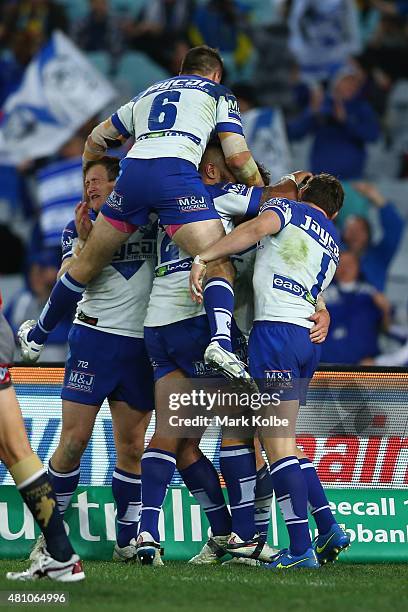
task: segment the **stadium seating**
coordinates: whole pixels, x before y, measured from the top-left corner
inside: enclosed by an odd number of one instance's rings
[[[88,58],[91,62],[100,72],[106,76],[110,75],[112,64],[112,59],[109,53],[102,51],[94,51],[92,52],[88,52],[87,55]]]
[[[149,58],[144,53],[138,52],[126,52],[119,61],[116,74],[116,81],[118,86],[123,83],[128,84],[132,97],[153,83],[168,77],[168,73]]]

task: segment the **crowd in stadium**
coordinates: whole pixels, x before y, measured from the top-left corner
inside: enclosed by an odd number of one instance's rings
[[[408,333],[406,310],[407,273],[402,251],[407,247],[405,230],[408,169],[408,2],[404,0],[268,0],[92,0],[85,2],[78,0],[9,0],[2,3],[0,10],[0,105],[19,88],[29,63],[55,30],[64,31],[118,90],[116,108],[152,83],[178,72],[180,61],[189,47],[205,43],[220,50],[226,66],[225,82],[238,97],[246,138],[255,158],[270,170],[273,183],[286,173],[303,168],[315,173],[328,172],[342,180],[347,199],[338,220],[343,250],[335,282],[324,295],[331,317],[331,328],[323,348],[322,361],[329,363],[404,365],[408,364]],[[0,273],[6,316],[15,331],[25,319],[37,319],[55,282],[61,256],[59,237],[77,202],[82,199],[82,154],[85,137],[101,117],[97,117],[73,135],[52,158],[29,159],[17,166],[2,163],[0,154]],[[43,361],[65,361],[69,317],[51,335],[42,357]],[[59,195],[50,196],[50,187],[58,176]],[[113,150],[113,155],[124,155],[125,150]]]

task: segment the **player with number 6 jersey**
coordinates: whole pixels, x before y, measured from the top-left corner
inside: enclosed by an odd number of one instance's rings
[[[263,185],[262,179],[246,143],[243,133],[237,100],[230,91],[221,84],[223,61],[218,52],[206,46],[189,49],[183,61],[179,76],[156,83],[137,96],[106,120],[93,129],[86,142],[83,158],[84,162],[99,160],[112,143],[120,143],[133,136],[135,143],[121,165],[121,173],[113,190],[103,206],[84,250],[53,290],[48,307],[43,312],[38,325],[19,334],[24,354],[28,360],[36,360],[47,336],[85,286],[97,275],[119,247],[138,226],[146,224],[150,210],[154,209],[175,243],[192,257],[224,235],[224,229],[211,197],[202,182],[197,168],[209,139],[214,132],[218,134],[229,170],[238,181],[248,186]],[[204,294],[204,303],[211,330],[211,340],[206,356],[227,376],[251,383],[250,377],[232,351],[229,328],[234,304],[233,280],[234,272],[231,262],[225,258],[207,267],[207,279],[208,283]]]

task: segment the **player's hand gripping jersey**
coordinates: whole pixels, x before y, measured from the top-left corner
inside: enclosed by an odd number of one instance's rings
[[[99,275],[89,283],[77,307],[74,323],[87,326],[109,333],[138,338],[143,338],[143,324],[154,275],[157,226],[156,221],[141,227],[133,233],[115,254],[111,263],[105,267]],[[63,260],[72,256],[78,237],[74,221],[70,221],[62,235],[62,246]]]
[[[322,212],[306,204],[281,198],[272,198],[261,207],[260,213],[271,210],[278,214],[282,224],[281,230],[277,234],[263,238],[257,251],[253,281],[255,300],[255,321],[277,321],[290,323],[309,328],[314,324],[307,318],[314,313],[317,296],[329,285],[335,273],[339,258],[338,236],[334,224]]]
[[[112,122],[119,132],[127,138],[133,136],[136,141],[126,157],[145,159],[170,157],[183,159],[192,162],[197,168],[213,130],[220,132],[231,132],[243,134],[237,100],[229,90],[223,86],[203,77],[183,75],[161,81],[153,85],[123,106],[112,117]]]
[[[157,245],[157,265],[145,323],[147,327],[163,326],[205,314],[203,306],[195,303],[191,300],[188,281],[192,258],[175,244],[163,230],[159,230]],[[234,216],[257,216],[262,188],[255,187],[249,188],[244,185],[232,184],[224,185],[206,186],[214,201],[214,205],[222,220],[226,233],[230,232],[234,227]],[[245,334],[251,326],[253,317],[247,311],[248,304],[252,313],[252,300],[251,281],[255,249],[251,248],[247,252],[231,257],[237,270],[237,278],[235,282],[235,300],[241,312],[236,323]],[[247,283],[241,283],[240,279],[245,279]]]

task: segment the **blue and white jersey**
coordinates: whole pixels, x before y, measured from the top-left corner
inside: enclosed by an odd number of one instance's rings
[[[307,318],[314,313],[317,296],[328,286],[334,276],[339,259],[338,235],[333,223],[319,210],[306,204],[281,198],[273,198],[261,206],[260,214],[267,210],[271,210],[277,213],[282,223],[282,228],[277,234],[264,237],[258,246],[253,281],[255,305],[255,321],[279,321],[310,328],[314,323]]]
[[[145,322],[145,326],[149,327],[162,326],[205,314],[204,307],[193,302],[189,292],[189,276],[192,260],[189,254],[180,249],[164,230],[159,229],[157,244],[157,264]],[[230,232],[234,227],[234,216],[257,216],[262,192],[262,188],[229,183],[222,185],[206,186],[214,201],[214,205],[222,220],[226,233]],[[251,283],[252,273],[255,256],[255,247],[247,251],[232,257],[237,273],[235,284],[236,308],[234,315],[241,330],[245,333],[252,324],[252,298]]]
[[[156,83],[123,106],[112,117],[112,122],[122,135],[126,137],[133,136],[136,141],[126,157],[146,159],[168,157],[179,158],[192,162],[197,168],[212,132],[231,132],[243,134],[238,104],[234,95],[225,87],[203,77],[183,75]]]
[[[106,266],[98,276],[88,284],[82,298],[78,303],[74,323],[114,334],[138,338],[143,338],[143,326],[154,276],[157,227],[157,220],[137,229],[115,254],[110,264]],[[78,237],[74,221],[71,221],[64,230],[61,241],[62,245],[63,259],[72,256]]]

